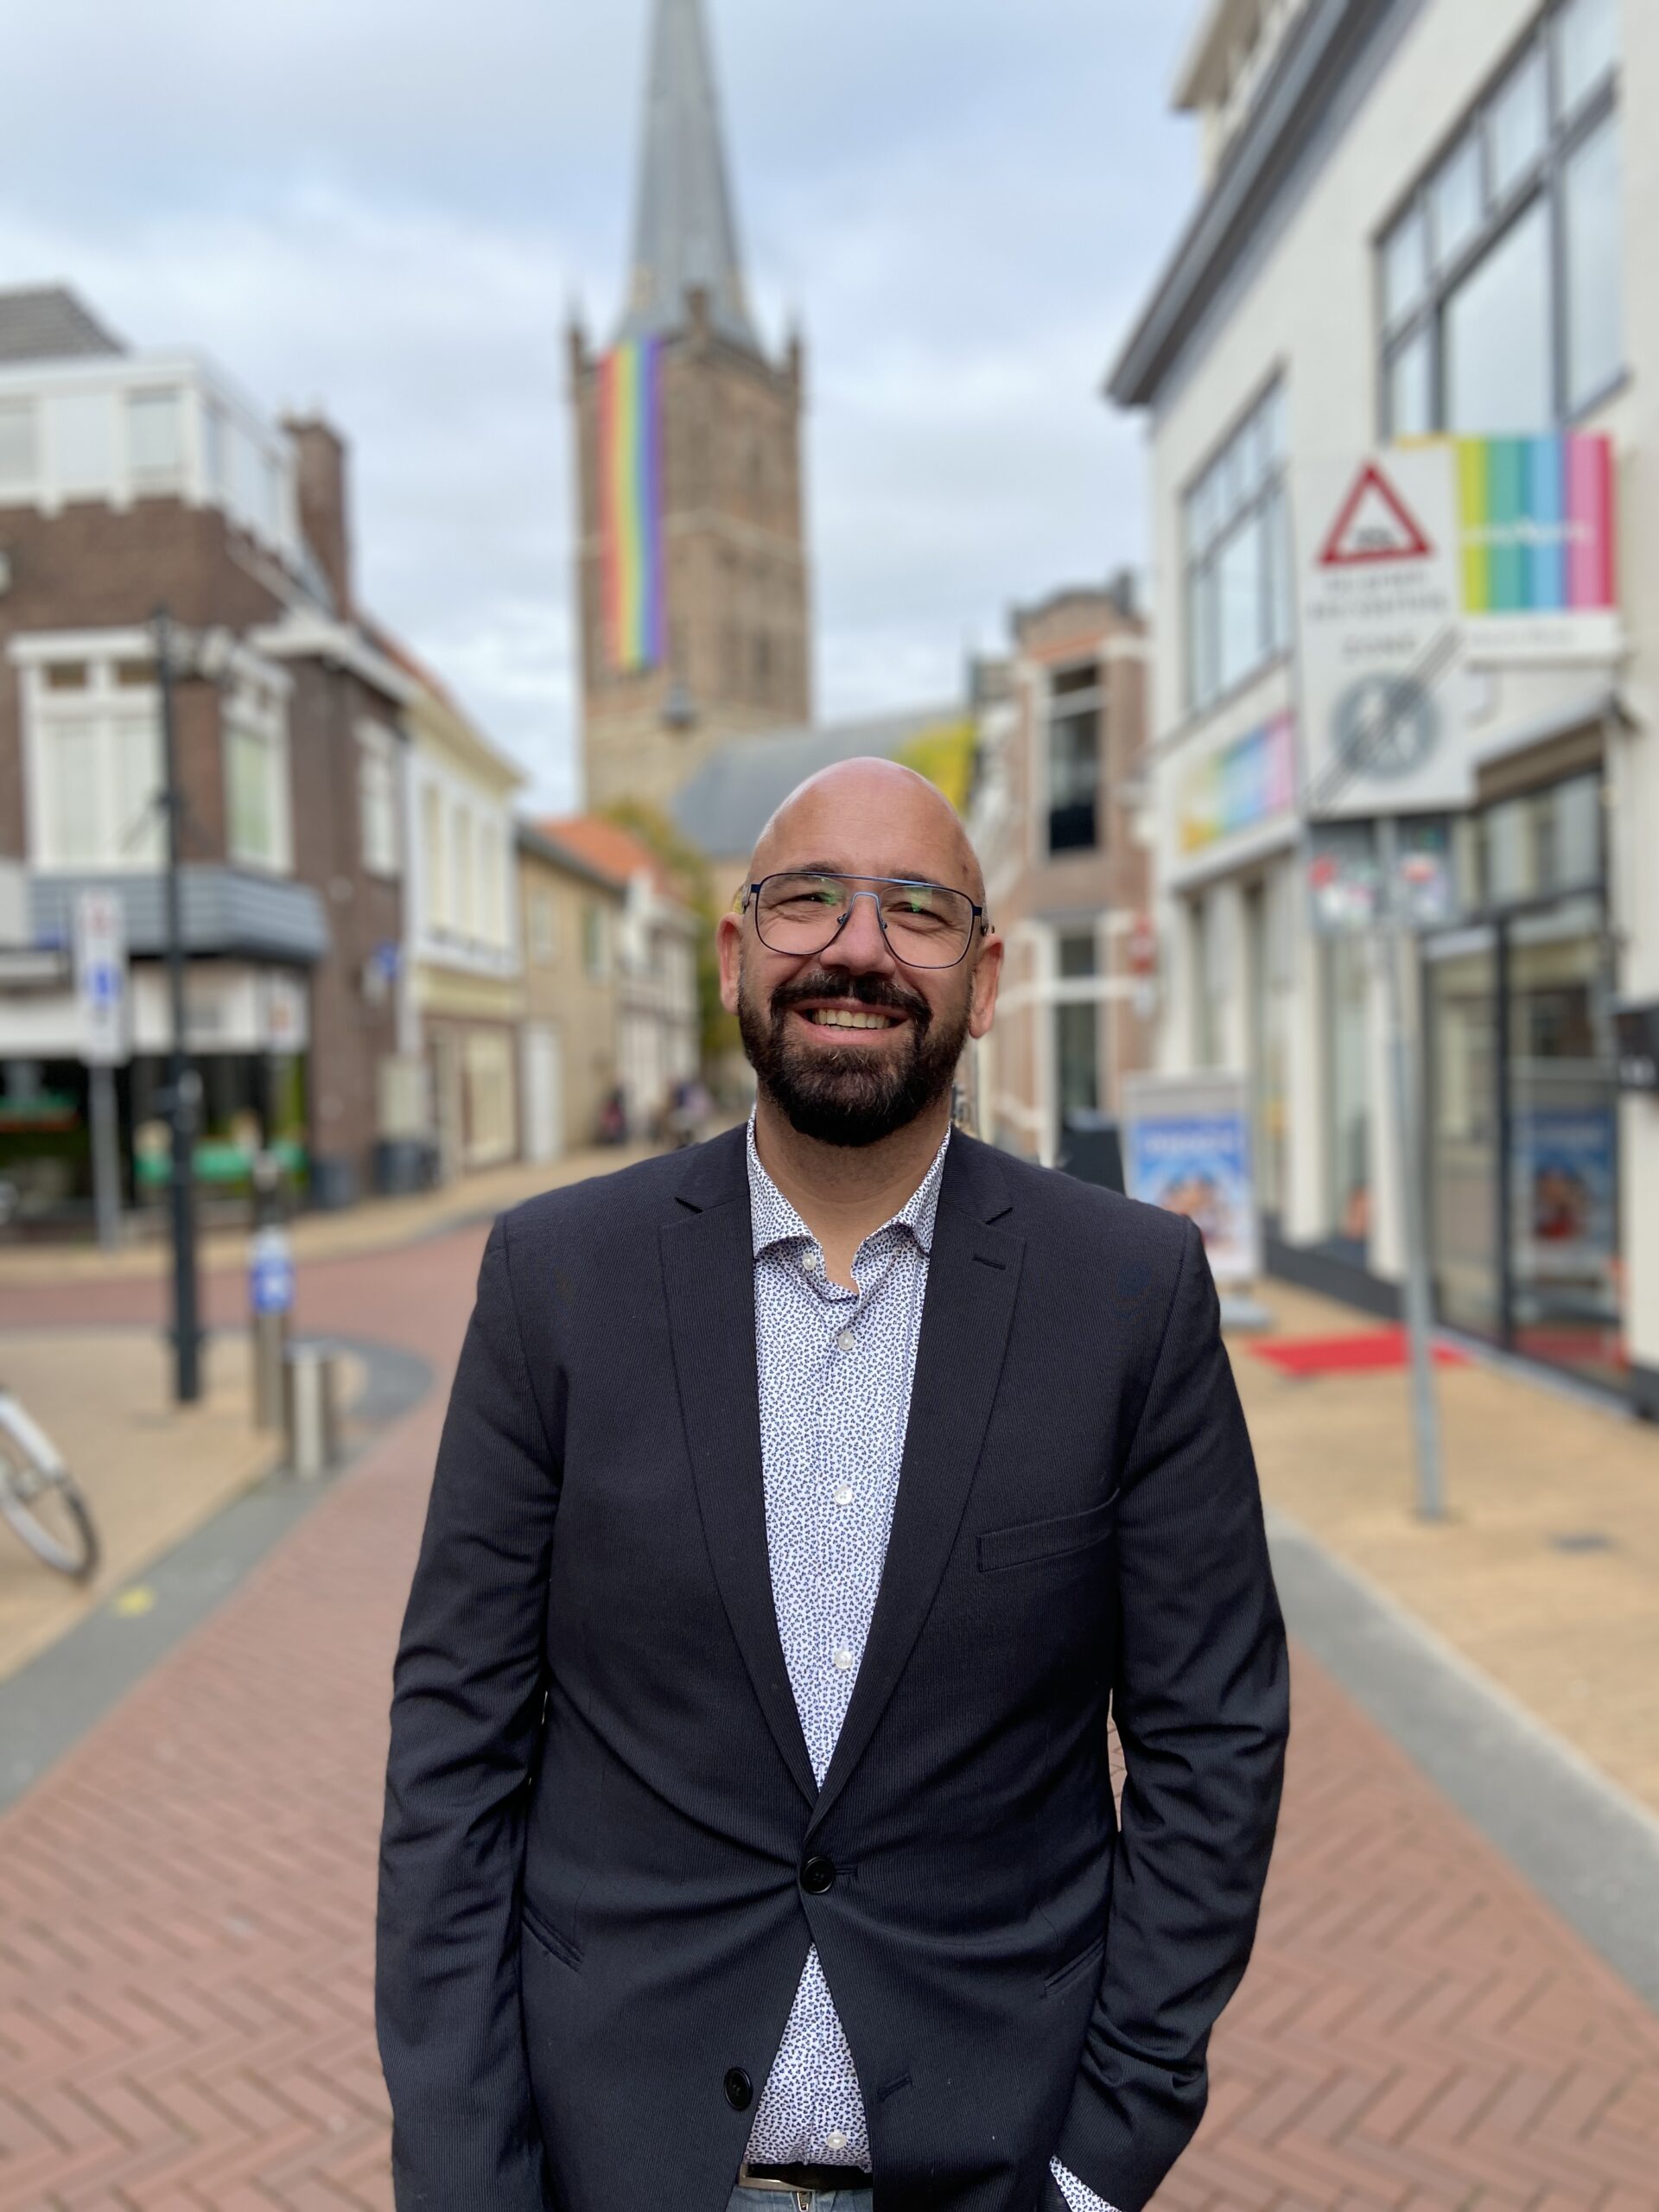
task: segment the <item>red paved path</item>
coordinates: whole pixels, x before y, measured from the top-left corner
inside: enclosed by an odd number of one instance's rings
[[[342,2212],[387,2204],[385,2114],[371,2018],[372,1907],[390,1662],[439,1420],[436,1398],[378,1448],[206,1626],[150,1676],[0,1825],[0,2212]],[[1212,2109],[1196,2145],[1157,2201],[1166,2212],[1659,2212],[1659,2024],[1520,1883],[1305,1657],[1300,1660],[1286,1813],[1255,1967],[1216,2039]],[[449,1363],[463,1320],[480,1238],[467,1233],[402,1253],[315,1267],[302,1287],[306,1325],[378,1336]],[[140,1284],[98,1302],[97,1319],[141,1318],[154,1292]],[[29,1319],[54,1320],[55,1302],[30,1294]]]

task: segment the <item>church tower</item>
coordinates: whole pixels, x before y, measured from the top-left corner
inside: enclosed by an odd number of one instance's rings
[[[629,298],[610,349],[595,357],[578,325],[569,339],[580,503],[577,584],[587,804],[596,809],[627,798],[660,806],[715,748],[736,736],[806,722],[810,714],[810,643],[800,448],[804,366],[801,342],[792,336],[780,361],[767,357],[747,308],[702,0],[656,0]]]

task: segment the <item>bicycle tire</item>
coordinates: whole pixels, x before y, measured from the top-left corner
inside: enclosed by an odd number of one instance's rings
[[[0,1515],[24,1545],[44,1566],[72,1580],[86,1581],[96,1573],[100,1555],[99,1540],[87,1504],[44,1431],[10,1397],[0,1397]],[[67,1525],[62,1534],[36,1507],[40,1501],[49,1500],[54,1515]]]

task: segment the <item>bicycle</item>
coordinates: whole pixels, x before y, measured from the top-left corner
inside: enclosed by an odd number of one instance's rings
[[[42,1564],[75,1581],[86,1581],[94,1574],[100,1557],[98,1534],[87,1505],[50,1438],[10,1392],[0,1383],[0,1516]]]

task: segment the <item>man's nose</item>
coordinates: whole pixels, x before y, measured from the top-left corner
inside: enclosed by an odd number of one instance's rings
[[[822,957],[824,966],[859,973],[893,969],[895,964],[881,926],[876,895],[865,891],[854,896],[849,914]]]

